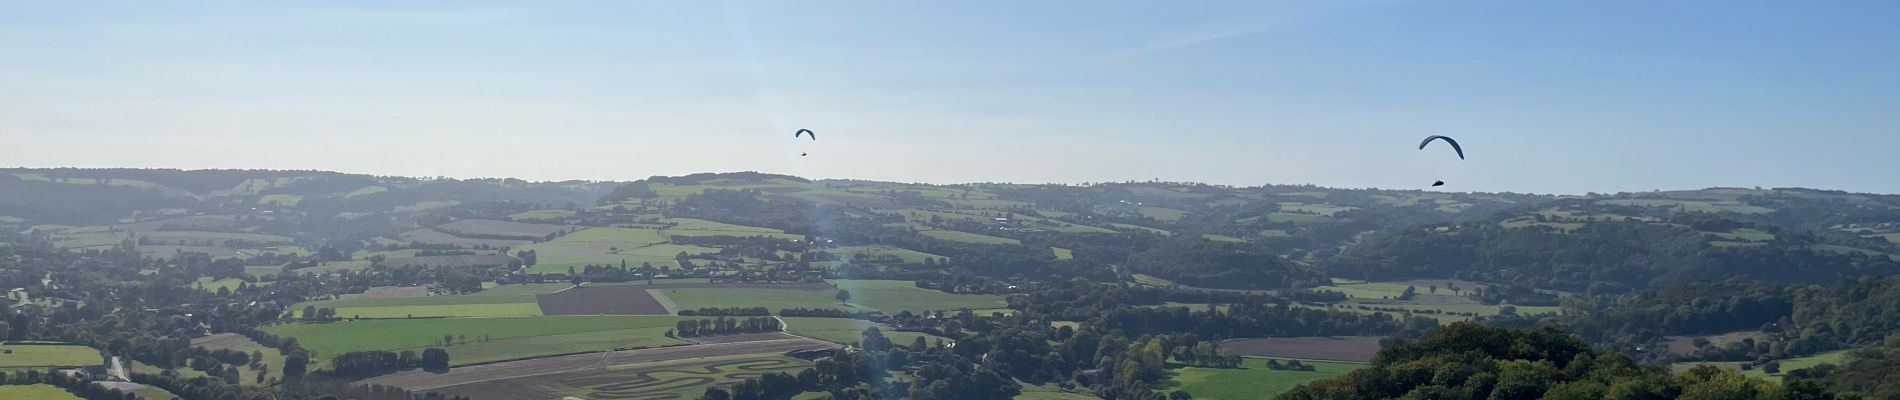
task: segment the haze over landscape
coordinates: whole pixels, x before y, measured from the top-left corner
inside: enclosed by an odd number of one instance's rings
[[[1383,1],[1296,3],[1218,2],[1101,6],[1093,2],[896,4],[731,2],[527,4],[487,2],[394,5],[370,2],[234,4],[214,2],[123,3],[9,2],[0,13],[0,122],[0,164],[22,166],[321,169],[385,175],[620,180],[711,171],[771,171],[803,176],[925,182],[1090,182],[1156,179],[1224,184],[1305,183],[1344,187],[1417,188],[1443,175],[1454,190],[1572,193],[1733,186],[1803,186],[1897,193],[1885,149],[1896,147],[1897,75],[1891,2],[1769,3],[1686,2],[1464,3]],[[1465,138],[1475,149],[1470,162],[1454,164],[1407,147],[1427,133]],[[810,149],[785,139],[799,127],[825,132],[827,141]]]
[[[1900,181],[1891,178],[1900,141],[1900,3],[1358,1],[1138,3],[1083,1],[842,2],[0,2],[0,400],[1164,400],[1511,399],[1900,400]]]

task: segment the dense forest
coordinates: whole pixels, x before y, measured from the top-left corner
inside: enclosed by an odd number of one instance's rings
[[[1370,367],[1354,371],[1337,379],[1304,385],[1278,397],[1284,400],[1393,399],[1708,399],[1824,399],[1833,396],[1811,384],[1799,382],[1786,386],[1748,378],[1735,372],[1703,367],[1674,375],[1654,366],[1641,365],[1622,355],[1593,349],[1589,344],[1556,329],[1519,329],[1486,327],[1467,323],[1457,323],[1433,332],[1416,342],[1397,340],[1382,347]]]

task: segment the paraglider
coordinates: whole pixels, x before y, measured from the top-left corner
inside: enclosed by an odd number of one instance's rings
[[[1461,160],[1465,158],[1462,148],[1456,141],[1449,137],[1440,135],[1431,135],[1421,141],[1418,148],[1422,150],[1435,139],[1441,139],[1452,147]]]
[[[800,129],[795,132],[794,136],[795,138],[807,136],[815,142],[816,138],[815,132],[808,129]],[[800,156],[804,157],[808,156],[808,153],[801,152]]]
[[[1422,150],[1434,140],[1442,140],[1452,147],[1457,155],[1461,160],[1465,159],[1461,146],[1453,139],[1449,137],[1440,135],[1431,135],[1421,141],[1418,148]],[[1431,186],[1435,188],[1446,184],[1441,180],[1434,182]]]

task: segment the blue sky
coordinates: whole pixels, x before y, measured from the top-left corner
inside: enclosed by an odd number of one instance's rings
[[[320,169],[393,175],[627,180],[662,174],[756,170],[816,177],[935,182],[1089,182],[1157,179],[1231,184],[1300,183],[1354,187],[1419,188],[1441,178],[1454,190],[1576,193],[1725,186],[1801,186],[1900,193],[1900,157],[1900,2],[1106,2],[1102,1],[794,2],[97,2],[0,2],[0,166]],[[1449,134],[1465,143],[1470,160],[1412,147],[1426,134]],[[798,127],[820,132],[819,143],[792,140]]]

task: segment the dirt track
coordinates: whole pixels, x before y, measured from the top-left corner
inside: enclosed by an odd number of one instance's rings
[[[1342,336],[1336,337],[1253,338],[1224,340],[1220,343],[1221,347],[1231,349],[1238,354],[1247,356],[1270,357],[1357,362],[1369,362],[1379,348],[1380,337],[1358,336]]]
[[[552,357],[455,368],[445,374],[413,370],[363,380],[357,383],[395,386],[413,390],[431,390],[459,393],[457,386],[472,385],[496,381],[524,379],[546,375],[603,368],[609,366],[659,361],[748,354],[779,353],[812,348],[834,348],[837,344],[799,337],[801,338],[696,345]]]

